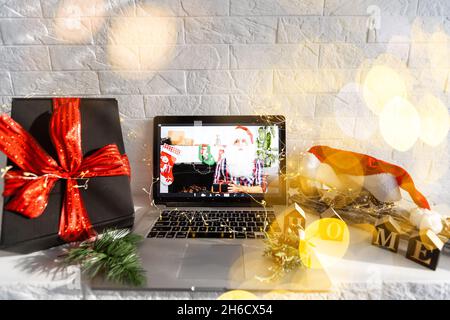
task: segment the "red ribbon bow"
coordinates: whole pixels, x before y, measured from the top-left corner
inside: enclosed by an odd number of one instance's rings
[[[66,179],[67,183],[61,213],[59,227],[59,237],[67,242],[87,239],[95,234],[88,216],[79,191],[77,180],[103,176],[130,176],[130,168],[127,155],[121,155],[116,144],[108,144],[87,157],[83,158],[81,146],[81,119],[79,107],[80,98],[53,98],[53,112],[50,122],[50,137],[58,155],[59,163],[48,154],[29,133],[10,117],[6,115],[0,115],[0,150],[21,169],[8,171],[3,196],[12,196],[5,208],[31,218],[39,217],[46,208],[50,192],[59,179]]]

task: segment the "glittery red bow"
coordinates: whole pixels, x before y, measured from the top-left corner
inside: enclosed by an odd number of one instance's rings
[[[66,179],[66,190],[61,212],[59,227],[59,237],[67,242],[87,239],[95,234],[83,203],[78,186],[77,180],[103,176],[130,176],[130,168],[127,156],[121,155],[116,144],[108,144],[87,157],[83,158],[81,146],[81,120],[79,106],[80,98],[53,98],[53,112],[50,122],[50,136],[58,156],[59,163],[48,154],[28,132],[7,115],[0,115],[0,150],[21,169],[19,170],[9,170],[6,175],[4,192],[3,196],[12,196],[5,208],[31,218],[35,218],[41,215],[47,206],[50,192],[59,179]]]

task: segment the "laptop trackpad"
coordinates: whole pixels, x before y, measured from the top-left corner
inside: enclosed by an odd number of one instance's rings
[[[207,279],[226,280],[231,277],[235,280],[240,279],[244,279],[244,270],[242,260],[243,249],[241,245],[228,245],[206,244],[188,244],[183,259],[180,270],[178,274],[178,278],[185,279]]]

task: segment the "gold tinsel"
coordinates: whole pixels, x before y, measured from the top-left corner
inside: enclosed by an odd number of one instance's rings
[[[364,224],[375,225],[377,220],[387,215],[392,217],[400,226],[403,232],[401,237],[406,238],[412,233],[417,230],[409,221],[409,211],[404,209],[392,202],[382,202],[376,199],[371,193],[364,189],[356,191],[352,190],[340,191],[315,182],[299,180],[290,191],[290,202],[296,202],[305,209],[314,213],[319,214],[332,207],[347,224]],[[304,266],[299,253],[298,243],[301,241],[297,235],[288,232],[288,234],[269,234],[266,241],[265,255],[271,257],[274,262],[274,266],[270,270],[274,273],[271,277],[259,279],[265,281],[279,278],[285,274]],[[446,218],[443,222],[444,227],[442,232],[439,235],[445,243],[450,237],[450,218]]]
[[[265,241],[266,247],[263,255],[273,258],[274,265],[268,270],[272,272],[272,275],[266,278],[258,277],[259,281],[272,281],[280,278],[285,274],[304,266],[301,259],[299,251],[299,235],[288,229],[288,233],[266,233],[267,237]]]
[[[290,197],[290,201],[296,202],[304,208],[318,214],[331,207],[349,224],[366,224],[375,225],[376,221],[385,216],[390,216],[399,224],[402,229],[403,233],[402,237],[406,238],[417,230],[415,226],[411,224],[409,220],[410,212],[407,210],[392,202],[382,202],[377,199],[368,191],[364,189],[356,191],[351,190],[343,191],[338,190],[321,185],[321,187],[317,187],[315,192],[311,192],[311,187],[304,191],[304,187],[308,183],[302,183],[297,185],[296,194]],[[439,235],[445,241],[450,238],[450,219],[448,218],[443,220],[444,229]]]

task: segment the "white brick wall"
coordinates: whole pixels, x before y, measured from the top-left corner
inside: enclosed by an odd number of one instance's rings
[[[335,107],[336,94],[348,83],[361,80],[361,66],[385,52],[395,56],[406,64],[411,74],[412,99],[414,103],[426,91],[434,93],[448,108],[450,91],[448,63],[427,54],[429,43],[415,33],[419,29],[430,33],[440,29],[450,40],[450,1],[444,0],[125,0],[0,0],[0,102],[3,110],[9,110],[11,97],[64,95],[116,97],[119,103],[127,150],[133,166],[133,185],[137,193],[150,181],[151,118],[156,115],[199,114],[241,114],[282,113],[288,116],[290,159],[295,159],[298,151],[319,143],[367,152],[404,165],[415,177],[423,191],[439,199],[450,186],[450,154],[447,141],[435,149],[418,142],[414,148],[406,152],[393,151],[376,131],[371,139],[365,140],[346,136],[336,119],[339,112]],[[60,33],[61,24],[72,12],[68,6],[85,5],[76,31],[67,37]],[[374,6],[380,13],[380,29],[370,31],[367,23],[369,16],[368,9]],[[436,50],[450,53],[450,44],[437,37]],[[357,128],[373,128],[362,115],[360,120],[349,119],[348,123],[357,123]],[[155,61],[148,58],[162,48],[168,52]],[[125,38],[121,37],[128,27],[136,32]],[[128,47],[117,56],[110,54],[120,50],[125,41]],[[142,37],[156,39],[153,43],[142,43]]]

